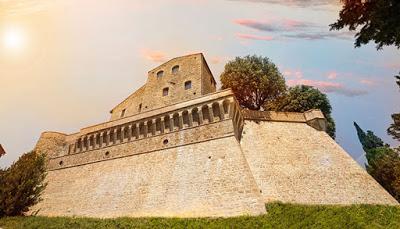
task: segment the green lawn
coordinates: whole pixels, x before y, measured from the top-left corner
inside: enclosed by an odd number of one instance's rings
[[[268,214],[262,216],[254,217],[218,218],[213,219],[209,218],[188,219],[168,218],[125,218],[107,219],[56,217],[10,217],[0,219],[0,228],[42,228],[46,229],[55,228],[157,228],[342,228],[400,228],[400,207],[365,205],[343,206],[315,206],[274,203],[267,205]]]

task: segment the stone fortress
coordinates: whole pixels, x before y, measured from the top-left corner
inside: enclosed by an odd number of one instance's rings
[[[216,91],[216,82],[202,54],[194,54],[172,59],[149,72],[146,84],[112,109],[110,121],[83,128],[78,133],[68,134],[53,132],[43,132],[35,148],[39,152],[47,154],[48,160],[47,187],[42,196],[43,200],[30,210],[40,215],[55,216],[117,217],[124,216],[142,217],[147,216],[178,217],[225,217],[241,215],[258,215],[266,212],[265,203],[276,201],[310,204],[385,204],[394,205],[399,204],[343,150],[340,146],[325,133],[326,120],[320,110],[311,110],[304,113],[242,111],[231,90]]]

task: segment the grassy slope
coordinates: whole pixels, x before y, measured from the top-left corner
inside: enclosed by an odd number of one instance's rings
[[[224,218],[210,219],[206,218],[196,219],[156,218],[128,218],[106,219],[79,218],[57,217],[10,217],[0,219],[0,228],[44,228],[48,229],[53,228],[156,228],[154,227],[163,228],[400,228],[400,207],[379,206],[365,205],[357,205],[344,207],[338,206],[310,206],[275,203],[267,205],[268,214],[256,217],[246,217]]]

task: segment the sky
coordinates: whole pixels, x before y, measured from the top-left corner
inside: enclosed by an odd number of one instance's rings
[[[83,127],[109,120],[109,110],[146,82],[147,71],[174,57],[200,52],[204,54],[217,81],[226,63],[237,56],[258,55],[267,57],[278,66],[289,85],[305,84],[315,86],[328,95],[333,109],[333,114],[337,127],[337,141],[361,166],[366,162],[352,122],[357,121],[362,128],[372,130],[385,141],[394,146],[399,145],[386,134],[386,129],[392,121],[390,115],[400,111],[400,95],[393,76],[400,71],[400,50],[389,46],[377,52],[373,43],[359,48],[354,48],[353,34],[345,30],[337,32],[329,31],[329,25],[336,20],[341,6],[336,0],[151,0],[147,1],[115,0],[0,0],[0,141],[7,154],[0,159],[0,167],[8,166],[23,153],[32,150],[43,131],[54,131],[73,134]]]

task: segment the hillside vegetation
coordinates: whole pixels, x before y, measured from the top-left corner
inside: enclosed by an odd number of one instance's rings
[[[247,216],[243,217],[225,218],[217,218],[213,219],[209,218],[180,219],[176,218],[127,218],[105,219],[65,217],[8,217],[0,219],[0,227],[4,229],[13,228],[44,228],[48,229],[55,228],[400,228],[400,207],[367,205],[339,206],[313,206],[273,203],[267,205],[268,214],[260,216],[254,217]]]

